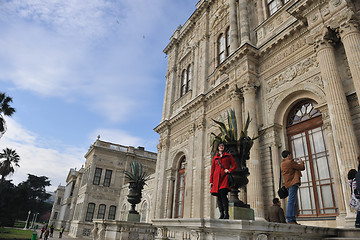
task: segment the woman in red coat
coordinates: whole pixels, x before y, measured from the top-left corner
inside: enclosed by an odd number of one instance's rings
[[[231,154],[224,152],[224,143],[220,142],[218,145],[218,153],[213,157],[211,171],[210,180],[211,190],[211,194],[217,196],[217,203],[219,208],[220,214],[220,219],[229,219],[228,206],[228,200],[227,195],[231,188],[229,187],[228,178],[226,173],[232,173],[237,169],[237,165],[234,159]]]

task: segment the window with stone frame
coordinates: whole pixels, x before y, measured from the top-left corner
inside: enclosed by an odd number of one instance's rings
[[[103,186],[107,187],[111,186],[110,185],[112,174],[112,170],[106,169],[105,175],[104,179]]]
[[[148,205],[146,201],[144,201],[141,207],[141,209],[140,213],[141,217],[140,221],[142,222],[146,222],[147,218],[147,213]]]
[[[175,218],[181,218],[183,217],[184,207],[185,186],[185,171],[186,159],[187,158],[183,157],[182,158],[179,165],[177,173],[177,184],[176,191],[175,210]]]
[[[291,0],[266,0],[267,2],[267,7],[268,15],[271,16],[277,11],[285,4]]]
[[[60,205],[61,201],[61,197],[58,197],[57,200],[57,205]]]
[[[89,203],[88,206],[85,218],[85,221],[92,222],[95,209],[95,203]]]
[[[102,173],[102,168],[96,168],[95,171],[93,182],[94,185],[99,185],[100,183],[100,181]]]
[[[221,33],[219,37],[218,38],[217,44],[218,60],[218,64],[220,64],[225,60],[226,56],[226,49],[225,45],[226,45],[225,41],[225,37],[224,34]]]
[[[54,212],[53,218],[54,220],[57,219],[58,213],[59,212]]]
[[[336,216],[338,211],[336,203],[334,188],[334,181],[331,169],[329,152],[324,132],[322,125],[323,125],[321,113],[314,107],[317,104],[311,100],[305,100],[295,105],[290,112],[287,122],[287,133],[290,150],[294,159],[300,158],[304,161],[305,169],[302,173],[301,183],[298,194],[298,211],[299,217],[319,217]]]
[[[98,210],[97,219],[105,219],[106,205],[104,204],[100,204]]]
[[[228,27],[226,31],[226,39],[225,37],[226,45],[226,56],[229,56],[230,54],[230,27]]]
[[[191,78],[192,76],[191,69],[191,65],[189,64],[187,68],[182,71],[181,79],[181,83],[180,96],[181,97],[187,93],[190,89]]]
[[[126,221],[126,208],[127,210],[126,204],[124,204],[121,209],[120,216],[121,214],[120,218],[122,221]]]
[[[116,206],[112,205],[111,205],[109,209],[108,218],[108,220],[115,220],[116,208]]]

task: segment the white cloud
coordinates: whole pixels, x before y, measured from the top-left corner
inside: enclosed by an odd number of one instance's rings
[[[27,173],[39,176],[47,176],[51,182],[52,186],[48,187],[47,190],[54,191],[60,183],[64,186],[68,171],[72,168],[80,168],[85,162],[84,156],[86,152],[86,149],[63,145],[56,149],[50,146],[45,145],[47,139],[43,139],[35,134],[25,129],[14,120],[10,118],[6,118],[8,130],[0,140],[0,151],[6,148],[10,148],[16,150],[20,157],[20,163],[19,161],[20,168],[16,168],[14,174],[6,179],[12,179],[14,184],[17,184],[27,179]]]

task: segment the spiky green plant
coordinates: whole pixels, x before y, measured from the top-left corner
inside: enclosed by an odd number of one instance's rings
[[[142,164],[136,161],[130,163],[130,172],[126,171],[124,171],[125,177],[131,182],[135,182],[138,187],[143,187],[146,183],[150,176],[148,175],[146,171],[143,170],[143,168]]]
[[[240,155],[245,157],[245,154],[249,152],[254,140],[258,138],[259,136],[252,138],[248,136],[248,128],[251,121],[249,114],[248,115],[246,122],[242,130],[239,139],[237,136],[237,121],[234,109],[230,109],[227,113],[227,123],[220,114],[220,121],[212,119],[216,124],[220,132],[219,134],[211,133],[211,145],[212,153],[215,153],[217,149],[216,149],[219,142],[223,142],[226,144],[239,143],[240,147]]]

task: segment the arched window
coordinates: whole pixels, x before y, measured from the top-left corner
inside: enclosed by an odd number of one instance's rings
[[[226,57],[225,40],[224,34],[220,34],[220,36],[219,36],[217,44],[218,48],[218,64],[220,64],[224,61]]]
[[[230,54],[230,27],[228,27],[226,31],[226,56],[229,56]]]
[[[126,221],[126,204],[124,204],[121,210],[121,219],[122,221]]]
[[[184,95],[190,90],[191,74],[191,65],[189,65],[188,68],[183,70],[181,77],[181,84],[180,97]]]
[[[89,203],[88,206],[86,214],[85,221],[89,221],[90,222],[92,221],[95,209],[95,204],[93,203]]]
[[[175,218],[182,218],[183,216],[184,205],[185,187],[185,169],[186,161],[185,157],[183,157],[180,162],[178,169],[177,178],[176,198],[175,205]]]
[[[182,73],[181,89],[180,96],[183,96],[186,92],[187,76],[187,72],[185,68]]]
[[[109,209],[108,218],[110,220],[115,220],[116,208],[116,206],[112,205],[111,205]]]
[[[147,213],[148,205],[146,201],[144,201],[142,205],[140,213],[141,217],[140,221],[142,222],[146,222],[147,217]]]
[[[99,207],[98,212],[97,219],[104,219],[105,217],[106,205],[102,204],[100,204]]]
[[[290,148],[293,158],[301,158],[305,164],[305,169],[302,173],[301,186],[299,187],[298,200],[298,204],[299,216],[317,217],[322,216],[337,215],[336,201],[334,191],[334,182],[330,167],[330,158],[328,149],[322,126],[322,117],[320,112],[314,108],[316,102],[309,100],[301,102],[293,107],[289,114],[287,125],[287,134]]]

